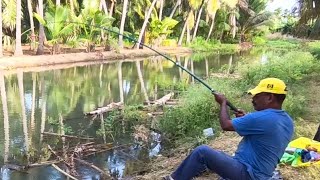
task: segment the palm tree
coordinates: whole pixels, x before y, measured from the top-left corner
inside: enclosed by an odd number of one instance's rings
[[[123,38],[122,34],[124,33],[124,28],[126,16],[127,12],[128,0],[124,0],[123,5],[122,15],[121,19],[120,30],[119,41],[118,43],[120,48],[123,48]]]
[[[179,5],[181,5],[181,1],[183,0],[179,0],[177,1],[176,2],[176,3],[172,11],[171,12],[169,17],[172,18],[173,18],[174,15]]]
[[[163,9],[164,5],[165,1],[164,3],[165,0],[160,0],[160,4],[159,13],[159,18],[160,22],[162,19]]]
[[[60,4],[60,0],[56,0],[56,6],[60,6],[61,2]]]
[[[150,6],[148,11],[145,15],[145,19],[139,35],[138,42],[136,48],[139,49],[139,46],[142,40],[142,38],[145,32],[145,30],[147,26],[147,24],[151,15],[153,9],[155,5],[158,0],[153,0],[153,1]]]
[[[30,0],[28,0],[28,9],[30,22],[31,30],[31,49],[32,51],[35,47],[34,48],[35,44],[35,32],[34,27],[33,14],[32,5],[32,1]]]
[[[116,0],[111,0],[111,4],[109,14],[111,18],[113,15],[114,8],[115,6]]]
[[[44,27],[41,23],[39,26],[39,43],[38,48],[36,54],[38,55],[42,55],[44,52],[44,42],[45,38]],[[39,12],[38,12],[41,18],[44,18],[43,5],[43,0],[38,0],[38,4]]]
[[[103,10],[104,11],[106,15],[108,15],[108,11],[106,1],[104,0],[100,0],[99,10]]]
[[[178,42],[178,45],[181,46],[183,39],[185,31],[187,30],[187,43],[191,42],[190,41],[190,32],[194,25],[194,11],[198,10],[202,3],[202,1],[199,2],[198,0],[188,0],[189,5],[191,9],[188,12],[187,17]]]
[[[207,1],[208,0],[202,0],[202,5],[201,3],[200,9],[197,16],[197,19],[193,35],[192,40],[194,40],[197,34],[197,32],[200,21],[203,9],[204,6]]]
[[[295,28],[295,34],[299,36],[303,36],[307,37],[318,38],[320,37],[320,29],[319,31],[320,23],[320,5],[319,1],[313,0],[299,0],[298,3],[298,9],[300,16],[300,18],[296,27]],[[310,24],[309,26],[306,24]]]
[[[208,41],[210,39],[213,29],[214,26],[216,13],[217,11],[220,7],[220,1],[218,0],[209,0],[207,6],[207,12],[211,20],[211,24],[209,32],[206,40]]]
[[[22,47],[21,42],[21,0],[16,0],[17,5],[16,6],[16,40],[15,51],[14,55],[17,56],[23,55]]]
[[[3,23],[2,18],[2,0],[0,0],[0,23],[1,21],[0,26],[0,57],[4,56],[3,55],[3,51],[2,36],[3,35],[2,28],[2,21]]]

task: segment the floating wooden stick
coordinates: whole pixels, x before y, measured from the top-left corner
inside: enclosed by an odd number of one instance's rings
[[[87,115],[94,115],[101,114],[107,112],[109,112],[116,109],[120,109],[123,105],[123,104],[124,103],[120,102],[115,103],[113,102],[108,105],[104,107],[100,107],[93,111],[86,113],[84,114]]]
[[[85,140],[93,140],[96,138],[88,137],[81,137],[69,135],[63,135],[55,133],[45,132],[41,133],[45,135],[57,136],[69,138],[73,138]]]
[[[55,164],[51,164],[54,168],[66,176],[72,179],[77,180],[78,180],[78,179],[72,176],[64,171],[56,165]]]
[[[174,94],[173,92],[172,92],[168,94],[159,99],[154,101],[153,104],[158,105],[165,105],[166,102],[171,99],[172,96],[173,98]]]

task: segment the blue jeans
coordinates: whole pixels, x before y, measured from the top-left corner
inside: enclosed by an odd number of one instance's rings
[[[197,176],[204,172],[207,168],[217,174],[221,177],[225,179],[236,180],[251,180],[250,176],[245,165],[236,160],[232,157],[220,151],[215,150],[210,147],[205,145],[201,145],[194,149],[192,153],[185,159],[175,172],[172,173],[171,176],[174,180],[189,180],[196,176]]]

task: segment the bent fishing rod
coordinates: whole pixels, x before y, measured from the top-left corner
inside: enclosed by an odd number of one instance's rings
[[[151,50],[168,60],[172,62],[172,63],[186,72],[194,78],[208,89],[210,90],[212,94],[217,94],[219,93],[212,88],[203,80],[194,74],[189,70],[180,65],[179,63],[173,60],[163,53],[162,53],[155,49],[143,43],[139,42],[135,39],[128,36],[124,35],[119,32],[103,27],[95,25],[90,25],[88,26],[93,26],[107,31],[121,36],[131,41],[136,42],[134,43],[138,46],[141,45]],[[232,104],[227,100],[227,107],[228,105],[230,109],[236,112],[239,110]],[[78,24],[88,25],[88,24],[73,22],[68,22]]]

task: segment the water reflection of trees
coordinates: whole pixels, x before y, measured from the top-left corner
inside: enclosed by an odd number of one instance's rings
[[[22,73],[7,75],[5,79],[3,74],[0,74],[1,96],[2,100],[3,128],[0,132],[4,132],[4,157],[5,161],[11,160],[6,152],[12,152],[17,153],[24,147],[29,151],[36,151],[38,157],[41,152],[45,154],[39,159],[45,159],[48,157],[44,148],[45,144],[50,144],[52,147],[65,146],[67,142],[62,139],[54,138],[45,138],[42,133],[48,131],[50,131],[61,134],[69,134],[95,136],[97,128],[104,127],[112,127],[102,131],[105,132],[110,131],[116,138],[124,134],[129,133],[130,123],[123,121],[120,124],[105,116],[95,122],[89,123],[89,119],[83,118],[83,112],[87,112],[92,110],[98,106],[103,106],[113,102],[125,102],[125,104],[130,104],[141,103],[151,97],[155,99],[163,88],[162,84],[173,84],[181,81],[186,82],[191,81],[190,76],[176,67],[170,62],[166,60],[156,58],[150,61],[121,62],[109,64],[103,64],[80,67],[36,73]],[[198,62],[193,62],[192,59],[177,56],[176,61],[181,63],[186,68],[190,68],[192,72],[197,73]],[[207,77],[209,74],[210,66],[214,63],[221,63],[217,57],[213,60],[205,60],[204,72]],[[104,142],[110,141],[105,133],[102,138]],[[153,144],[152,147],[156,148],[158,144]],[[34,162],[38,158],[32,158]],[[225,61],[229,63],[234,61]],[[229,57],[224,59],[230,60]],[[12,134],[11,138],[8,134]]]

